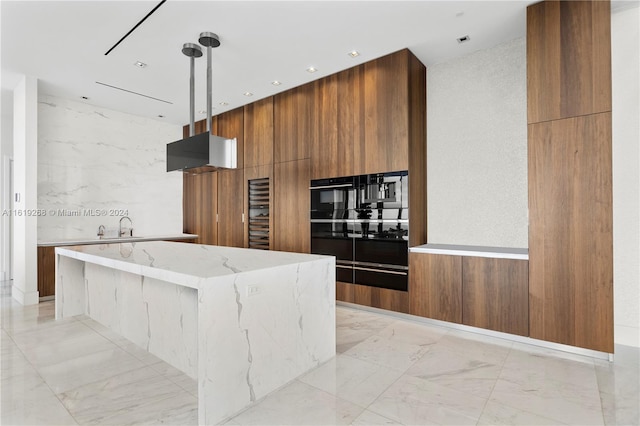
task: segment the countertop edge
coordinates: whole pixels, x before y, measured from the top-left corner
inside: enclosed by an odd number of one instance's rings
[[[84,239],[71,240],[49,241],[44,241],[36,243],[38,247],[57,247],[82,245],[105,244],[118,243],[137,242],[152,241],[175,240],[190,240],[198,238],[198,235],[192,234],[171,234],[167,235],[163,235],[139,237],[110,238],[100,239],[90,239],[92,240]]]
[[[410,248],[409,251],[413,253],[435,254],[461,256],[467,256],[491,258],[511,259],[518,260],[529,260],[528,249],[522,248],[489,247],[477,246],[451,245],[441,244],[427,244]]]

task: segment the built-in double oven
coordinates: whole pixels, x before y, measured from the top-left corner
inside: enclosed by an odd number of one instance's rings
[[[403,291],[407,291],[408,263],[408,171],[394,172],[313,180],[310,187],[311,197],[311,253],[336,256],[336,281],[366,285]]]

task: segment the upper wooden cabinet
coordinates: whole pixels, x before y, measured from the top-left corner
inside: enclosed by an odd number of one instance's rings
[[[305,159],[309,158],[311,141],[317,137],[316,127],[315,112],[318,107],[315,103],[316,83],[309,83],[274,96],[274,163]]]
[[[338,75],[334,74],[315,82],[314,101],[316,107],[314,113],[315,133],[310,142],[311,174],[311,179],[318,179],[327,177],[344,176],[353,174],[353,149],[351,144],[340,143],[338,137],[338,95],[339,91],[338,84]]]
[[[611,68],[610,1],[545,1],[527,7],[527,80],[528,124],[601,112],[611,111]]]
[[[307,159],[274,164],[274,177],[273,230],[273,246],[275,250],[305,253],[310,253],[310,223],[309,219],[310,199],[309,187],[310,175],[310,160]]]
[[[244,156],[244,108],[238,108],[221,114],[216,117],[216,129],[215,134],[226,138],[237,138],[237,168],[241,170],[244,166],[243,158]]]
[[[273,97],[269,97],[244,106],[244,167],[251,167],[263,165],[273,164],[274,130],[273,101]]]

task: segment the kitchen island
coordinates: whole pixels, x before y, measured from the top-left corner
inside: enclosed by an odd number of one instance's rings
[[[67,247],[56,247],[56,319],[85,314],[198,380],[199,424],[215,424],[223,421],[264,396],[335,355],[335,261],[334,257],[170,242],[139,242]]]

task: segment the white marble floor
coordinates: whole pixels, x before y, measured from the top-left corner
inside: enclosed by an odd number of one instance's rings
[[[618,345],[613,363],[400,319],[390,316],[339,306],[337,310],[337,357],[268,396],[226,423],[230,425],[265,425],[340,424],[367,425],[390,424],[421,425],[550,425],[563,424],[586,425],[639,425],[639,351]],[[27,307],[16,305],[6,294],[1,297],[1,425],[52,425],[197,424],[197,387],[195,381],[86,317],[54,321],[53,301]]]

